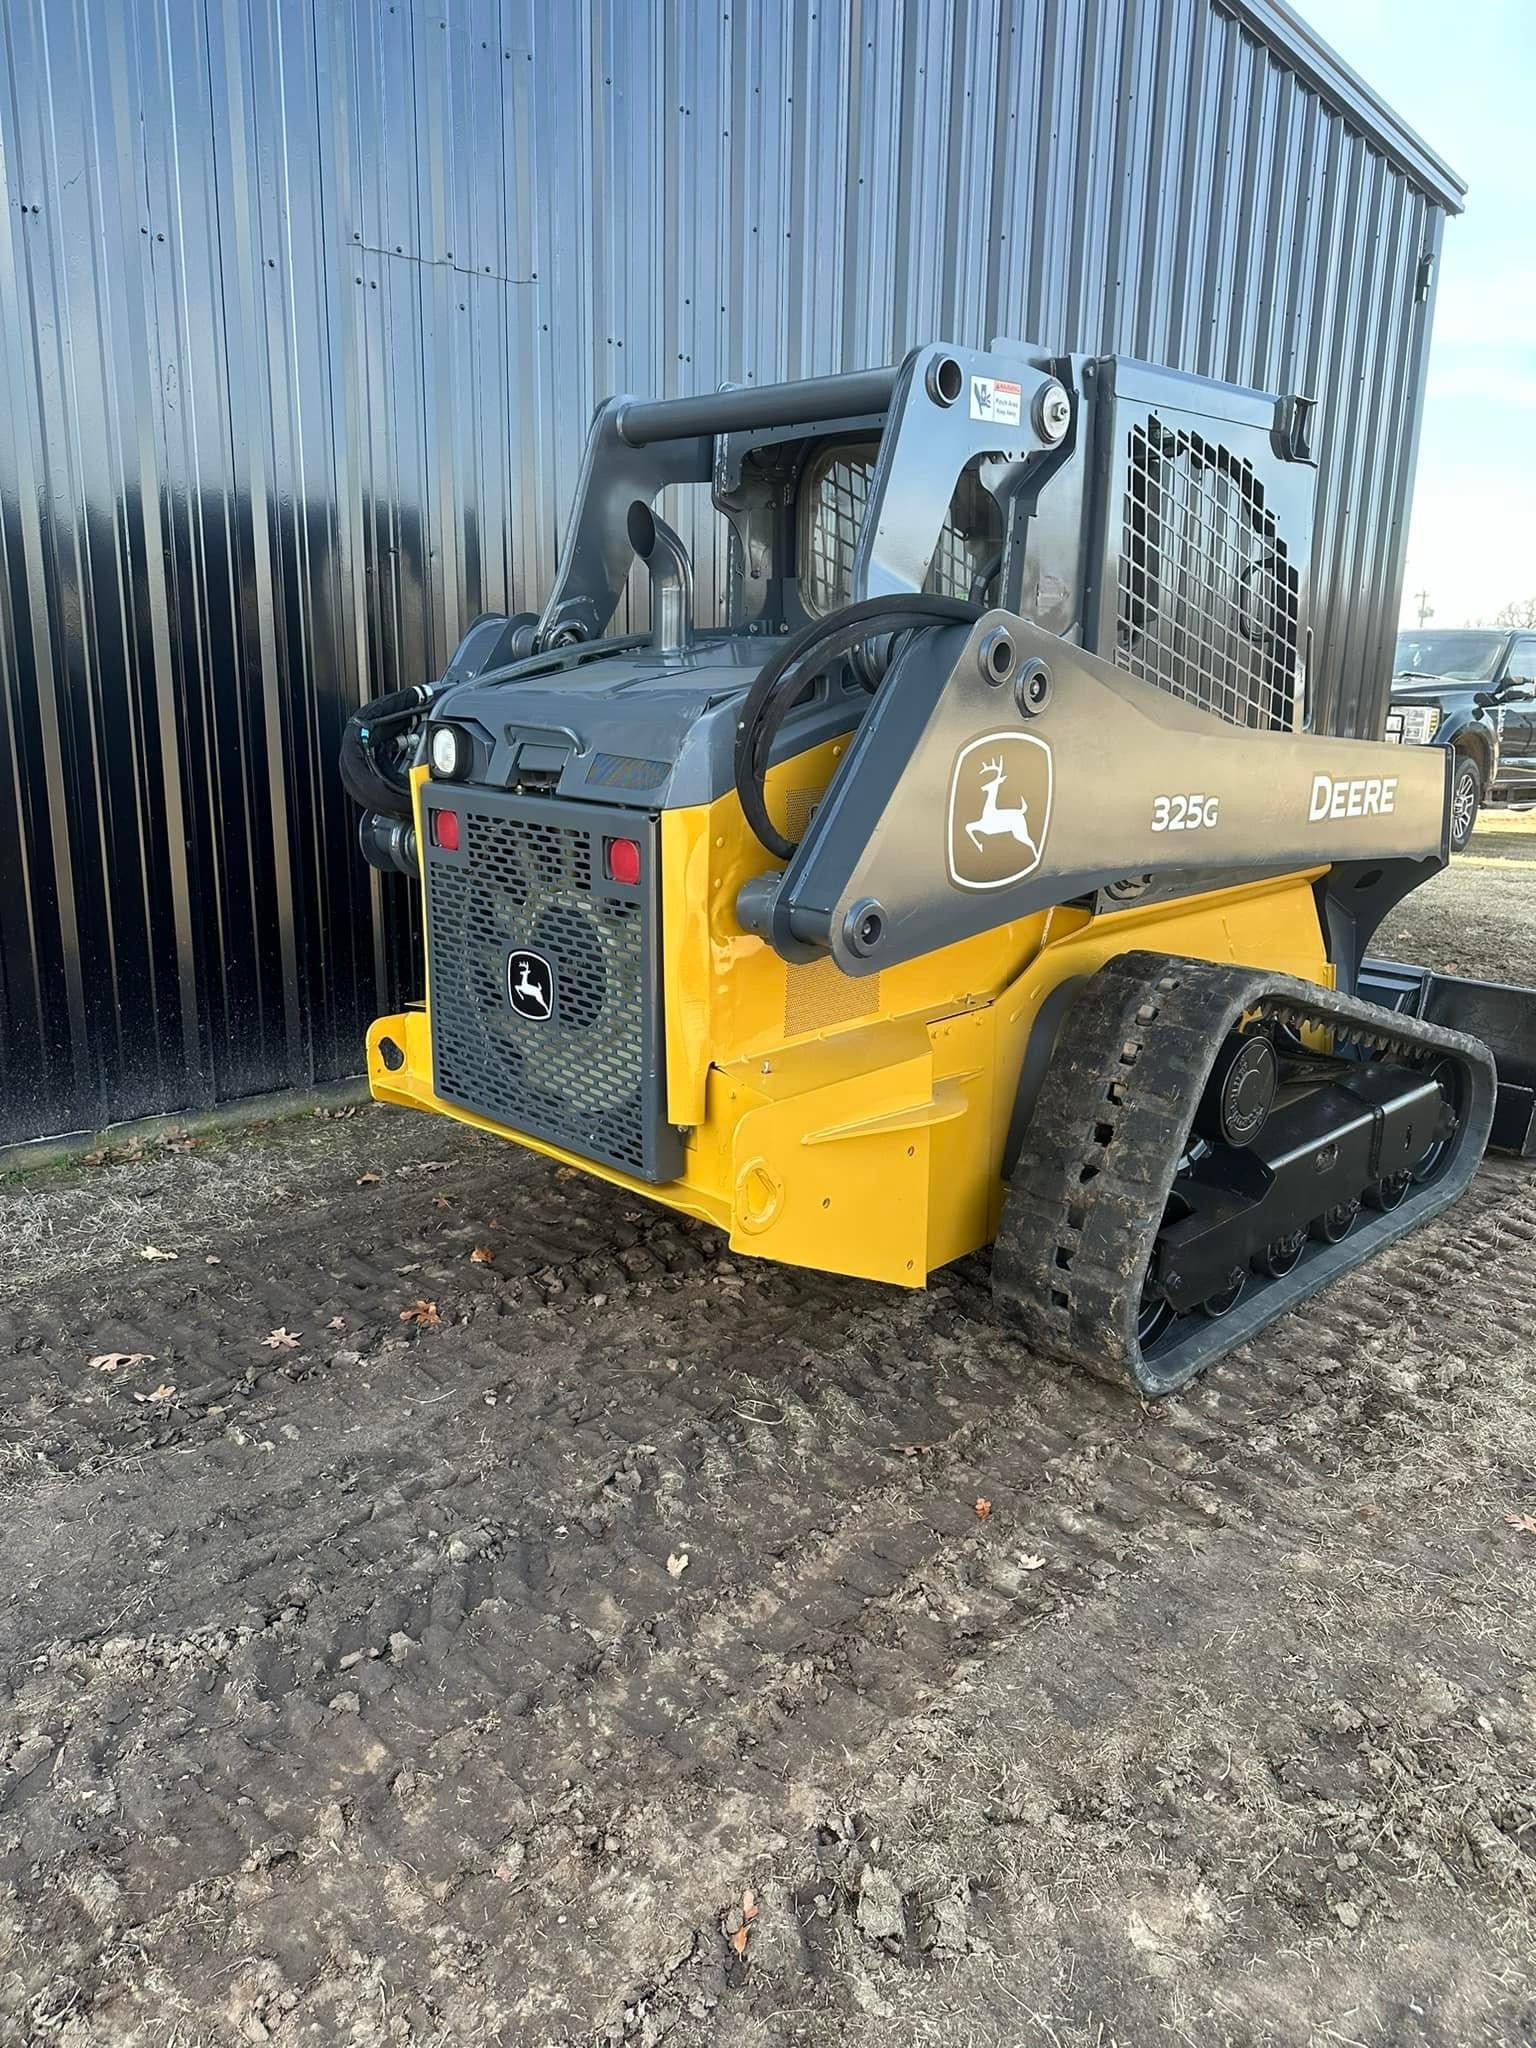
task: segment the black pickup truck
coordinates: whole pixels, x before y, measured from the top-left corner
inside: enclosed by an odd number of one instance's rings
[[[1536,794],[1536,630],[1476,629],[1405,631],[1398,636],[1385,738],[1399,743],[1450,746],[1455,755],[1451,833],[1453,850],[1461,850],[1470,838],[1481,804],[1490,795]]]

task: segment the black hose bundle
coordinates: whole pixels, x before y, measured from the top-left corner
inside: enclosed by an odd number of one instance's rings
[[[340,747],[339,766],[343,784],[354,800],[364,809],[407,819],[412,817],[409,764],[398,744],[400,729],[417,723],[436,693],[436,684],[422,684],[388,694],[363,705],[347,722]]]
[[[836,659],[878,634],[904,631],[916,625],[973,624],[984,614],[980,604],[932,594],[914,593],[868,599],[802,628],[760,671],[747,694],[738,725],[734,759],[735,787],[747,822],[767,852],[787,862],[797,848],[774,825],[765,806],[764,785],[774,741],[785,714],[809,683]]]

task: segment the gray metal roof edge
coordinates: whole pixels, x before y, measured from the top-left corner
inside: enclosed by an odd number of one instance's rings
[[[1433,200],[1452,213],[1462,212],[1467,184],[1285,0],[1213,0],[1216,6],[1243,24],[1414,181]]]

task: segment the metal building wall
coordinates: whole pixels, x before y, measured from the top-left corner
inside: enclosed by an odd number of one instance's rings
[[[407,893],[364,868],[332,763],[343,719],[360,698],[436,672],[474,614],[535,603],[549,578],[590,409],[613,388],[663,394],[889,361],[918,340],[1017,334],[1066,348],[1115,349],[1322,400],[1318,621],[1320,716],[1335,727],[1378,717],[1396,605],[1430,309],[1419,278],[1459,188],[1273,0],[393,0],[8,0],[0,19],[0,807],[0,1142],[356,1071],[366,1020],[413,976]]]

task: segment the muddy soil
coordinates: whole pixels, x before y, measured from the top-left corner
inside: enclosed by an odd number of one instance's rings
[[[82,1164],[0,1187],[0,2043],[121,2044],[809,2044],[1141,2048],[1148,2043],[1497,2044],[1536,2038],[1536,1174],[1491,1161],[1462,1205],[1159,1407],[1044,1363],[992,1324],[983,1260],[912,1296],[738,1261],[714,1233],[450,1126],[372,1109]],[[1498,821],[1384,935],[1400,956],[1536,980],[1536,820]]]
[[[1536,982],[1536,805],[1514,810],[1500,806],[1485,811],[1467,853],[1456,858],[1450,868],[1414,894],[1384,920],[1375,947],[1391,957],[1425,962],[1443,970],[1493,980]]]

